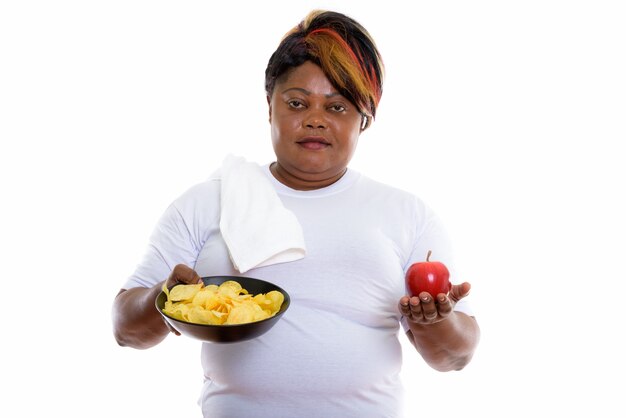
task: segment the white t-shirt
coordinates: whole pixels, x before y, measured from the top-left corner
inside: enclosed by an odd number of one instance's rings
[[[399,377],[402,360],[400,338],[405,338],[397,306],[400,298],[406,294],[404,273],[413,262],[424,261],[428,250],[433,250],[433,259],[444,262],[450,270],[452,282],[456,282],[449,241],[440,221],[427,206],[413,195],[374,181],[352,170],[331,186],[313,191],[299,191],[288,188],[274,179],[266,165],[265,170],[284,205],[294,213],[302,226],[306,245],[306,256],[301,260],[249,270],[245,275],[270,281],[284,288],[292,298],[290,308],[272,329],[262,336],[245,342],[224,344],[202,343],[202,364],[205,380],[199,402],[206,417],[342,417],[376,418],[400,416],[402,408],[402,387]],[[233,268],[219,230],[220,206],[220,180],[209,180],[189,189],[167,209],[152,235],[146,256],[124,287],[152,286],[167,278],[175,264],[183,263],[193,267],[200,276],[239,275]],[[471,314],[465,298],[456,305],[456,309]]]

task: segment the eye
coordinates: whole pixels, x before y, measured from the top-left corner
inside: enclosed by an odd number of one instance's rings
[[[336,112],[338,113],[346,111],[346,107],[344,105],[338,104],[333,104],[335,105],[331,105],[329,109],[334,112]]]
[[[296,99],[291,99],[287,101],[288,106],[291,108],[296,109],[300,109],[304,107],[304,105],[300,100]]]

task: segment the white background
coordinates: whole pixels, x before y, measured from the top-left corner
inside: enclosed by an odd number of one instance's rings
[[[220,2],[198,1],[24,1],[0,2],[0,141],[2,299],[2,408],[13,416],[96,416],[143,417],[201,416],[195,403],[201,384],[198,343],[172,336],[159,346],[143,352],[117,346],[111,334],[110,309],[114,296],[143,253],[149,233],[165,207],[184,190],[207,177],[229,152],[263,163],[272,159],[263,84],[265,64],[283,34],[314,7],[343,11],[363,23],[376,39],[387,66],[387,80],[376,123],[363,135],[352,166],[367,175],[419,194],[442,216],[454,238],[460,270],[473,285],[474,304],[483,334],[475,359],[464,371],[442,374],[428,369],[414,353],[407,349],[403,374],[407,385],[409,416],[565,416],[575,413],[623,417],[624,332],[625,214],[626,16],[618,1],[442,1],[432,2],[300,1]]]

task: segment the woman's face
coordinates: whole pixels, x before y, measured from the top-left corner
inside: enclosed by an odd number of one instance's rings
[[[336,181],[343,175],[356,147],[361,130],[361,115],[355,105],[339,94],[327,78],[320,67],[310,62],[306,62],[300,66],[293,69],[284,77],[276,83],[272,96],[268,98],[272,141],[278,164],[272,165],[272,171],[279,181],[294,189],[304,190],[324,187]]]

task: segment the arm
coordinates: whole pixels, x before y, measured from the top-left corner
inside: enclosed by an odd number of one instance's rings
[[[407,319],[409,327],[407,335],[417,350],[431,368],[441,371],[460,370],[468,364],[472,357],[477,346],[480,336],[480,329],[475,319],[463,313],[453,311],[454,304],[469,293],[470,287],[469,283],[452,286],[449,295],[439,294],[436,300],[428,293],[423,292],[417,297],[404,296],[400,301],[399,307],[400,311]]]
[[[155,301],[162,288],[163,282],[150,288],[132,288],[127,290],[123,289],[118,293],[114,301],[112,315],[114,336],[119,345],[142,349],[146,349],[161,343],[170,332],[177,333],[168,326],[156,308]],[[195,271],[184,265],[180,264],[175,267],[165,283],[169,289],[177,284],[184,284],[197,283],[202,280]]]

